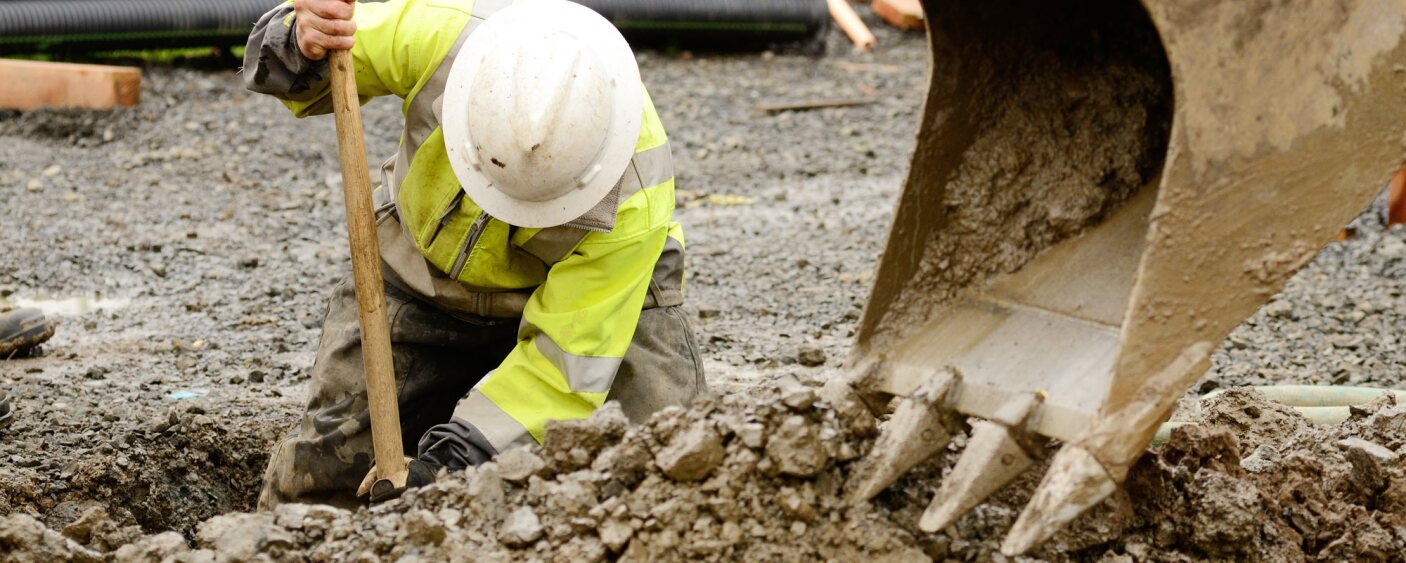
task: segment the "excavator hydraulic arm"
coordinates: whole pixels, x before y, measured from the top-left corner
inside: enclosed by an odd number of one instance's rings
[[[827,385],[826,395],[838,408],[857,416],[872,416],[901,398],[849,492],[857,503],[871,498],[924,458],[942,450],[963,416],[979,418],[963,455],[919,524],[928,531],[941,529],[1043,457],[1050,437],[1063,442],[1037,490],[1001,547],[1009,555],[1024,553],[1117,489],[1180,398],[1208,369],[1211,355],[1230,331],[1269,299],[1378,194],[1406,157],[1406,3],[1399,0],[1192,2],[1177,0],[924,0],[931,53],[931,82],[911,167],[844,378]]]

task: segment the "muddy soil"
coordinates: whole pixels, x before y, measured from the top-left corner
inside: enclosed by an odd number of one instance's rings
[[[563,430],[580,452],[559,444],[536,453],[543,466],[513,479],[507,462],[460,476],[395,504],[355,513],[296,507],[271,515],[249,515],[269,445],[297,417],[329,290],[348,270],[332,122],[325,118],[295,121],[274,101],[243,92],[235,74],[148,68],[141,107],[119,112],[42,111],[0,116],[0,306],[42,303],[65,323],[40,357],[0,361],[0,384],[15,398],[16,423],[0,433],[0,553],[11,559],[154,558],[195,548],[186,558],[265,552],[328,559],[361,554],[442,556],[691,558],[988,558],[1039,474],[1033,473],[942,535],[913,534],[913,524],[953,458],[936,459],[868,507],[847,506],[835,494],[869,438],[834,419],[823,405],[793,409],[777,399],[768,383],[790,375],[811,386],[835,376],[858,319],[910,152],[926,81],[923,37],[876,27],[884,46],[875,55],[856,55],[834,34],[824,57],[782,53],[730,56],[641,53],[641,67],[672,138],[689,253],[688,309],[695,318],[718,401],[625,430],[607,416]],[[1356,436],[1401,455],[1401,419],[1375,410],[1337,429],[1305,430],[1300,441],[1255,443],[1243,431],[1187,430],[1142,463],[1130,488],[1037,555],[1048,559],[1276,557],[1358,555],[1402,545],[1400,457],[1373,465],[1335,442]],[[1369,212],[1354,237],[1333,245],[1225,343],[1201,389],[1260,382],[1355,383],[1399,387],[1406,368],[1401,281],[1406,269],[1406,230],[1384,231]],[[365,111],[370,155],[391,155],[400,125],[397,103],[378,99]],[[763,115],[755,103],[867,94],[880,95],[871,105]],[[1197,537],[1196,513],[1214,510],[1211,522],[1235,522],[1220,535]],[[1381,450],[1357,444],[1372,459],[1384,459]]]
[[[925,323],[969,287],[981,287],[991,277],[1016,271],[1042,251],[1096,224],[1141,189],[1151,189],[1162,168],[1170,132],[1173,89],[1168,63],[1155,28],[1137,6],[1103,1],[1072,14],[1054,4],[1026,10],[1020,19],[993,15],[990,7],[975,5],[938,16],[963,23],[938,26],[938,58],[960,58],[961,62],[933,87],[950,95],[937,105],[954,115],[934,121],[918,151],[926,151],[934,185],[927,197],[940,203],[930,219],[937,225],[923,240],[912,241],[923,253],[915,272],[893,303],[877,332],[888,338]],[[1008,36],[1035,37],[1052,28],[1061,31],[1037,41],[1011,41]],[[958,163],[947,160],[948,152],[961,152]]]
[[[543,448],[519,450],[383,505],[354,512],[323,506],[289,505],[264,514],[233,513],[200,523],[193,548],[176,532],[140,537],[95,507],[58,533],[22,513],[0,518],[0,543],[14,559],[241,561],[264,555],[273,559],[335,561],[356,559],[628,561],[687,560],[836,560],[915,561],[927,559],[990,560],[1001,536],[1028,497],[1035,473],[937,535],[918,532],[915,523],[961,446],[900,481],[873,503],[851,504],[841,500],[857,456],[869,446],[869,427],[848,424],[797,383],[783,388],[768,387],[661,413],[635,429],[613,403],[588,420],[552,425]],[[1355,410],[1351,419],[1334,428],[1317,428],[1254,391],[1235,390],[1205,404],[1197,425],[1180,428],[1134,468],[1126,487],[1031,554],[1045,560],[1178,561],[1227,558],[1263,561],[1391,560],[1406,551],[1406,406],[1384,398]]]

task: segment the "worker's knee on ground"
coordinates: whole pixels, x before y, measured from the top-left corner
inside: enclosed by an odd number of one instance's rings
[[[373,464],[368,434],[363,433],[350,438],[326,436],[307,437],[296,431],[276,445],[271,454],[258,504],[259,510],[271,510],[279,504],[291,502],[319,503],[347,507],[360,505],[352,494],[356,486]]]
[[[679,307],[663,307],[642,311],[632,343],[617,374],[608,399],[619,401],[626,415],[634,422],[642,422],[655,412],[668,406],[685,404],[707,391],[702,362],[692,327]]]

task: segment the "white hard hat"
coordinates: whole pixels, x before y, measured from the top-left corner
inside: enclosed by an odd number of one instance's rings
[[[605,198],[627,168],[638,139],[642,116],[643,93],[638,67],[629,45],[610,22],[586,7],[564,0],[521,0],[487,18],[465,41],[450,71],[442,106],[444,140],[453,171],[469,197],[489,214],[515,226],[534,228],[562,225],[585,214]]]

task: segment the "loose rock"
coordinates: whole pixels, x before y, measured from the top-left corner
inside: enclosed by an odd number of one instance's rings
[[[708,421],[701,421],[674,438],[669,445],[658,453],[654,459],[666,476],[677,481],[696,481],[705,478],[721,463],[724,455],[721,438]]]
[[[504,480],[515,483],[524,481],[539,471],[545,466],[545,462],[534,452],[524,448],[517,448],[503,452],[495,460],[498,465],[499,472]]]
[[[766,448],[768,457],[781,473],[799,477],[810,477],[818,473],[829,459],[814,427],[802,416],[792,416],[787,418],[773,436],[768,441]]]
[[[499,539],[508,546],[521,547],[533,543],[542,537],[543,528],[537,515],[530,508],[524,507],[513,511],[504,522],[499,533]]]
[[[825,364],[827,358],[824,349],[813,344],[808,344],[801,347],[797,352],[796,358],[798,363],[807,367],[817,367]]]

